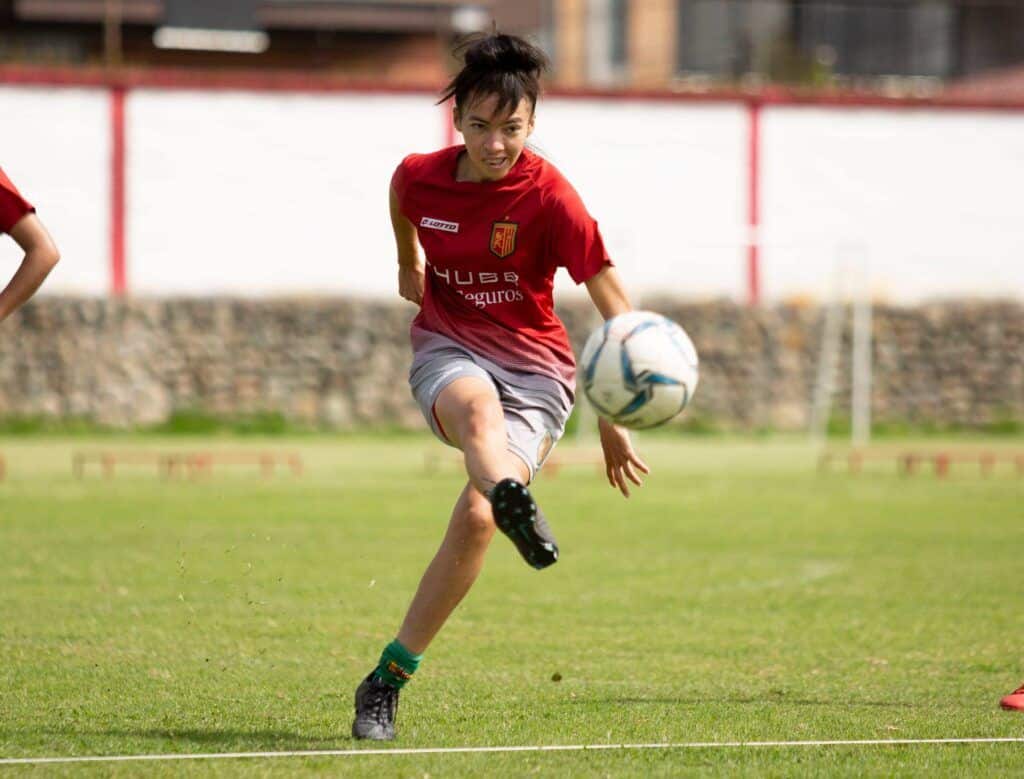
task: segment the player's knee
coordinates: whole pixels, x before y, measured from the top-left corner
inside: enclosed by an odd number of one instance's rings
[[[489,503],[481,502],[461,511],[457,519],[462,535],[472,542],[488,542],[496,529]]]

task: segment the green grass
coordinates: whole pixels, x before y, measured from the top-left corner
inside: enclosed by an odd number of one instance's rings
[[[22,416],[0,415],[0,437],[62,437],[116,439],[148,437],[284,437],[305,438],[339,434],[312,423],[293,422],[278,412],[261,412],[236,416],[226,416],[194,409],[174,411],[164,422],[127,428],[107,426],[85,417]],[[901,440],[912,437],[963,441],[977,439],[1019,439],[1024,433],[1024,420],[1017,418],[1011,409],[997,411],[989,421],[968,425],[955,423],[874,421],[871,434],[876,438]],[[697,411],[689,412],[679,420],[646,435],[671,438],[702,436],[733,436],[742,433],[709,416],[702,416]],[[420,435],[418,431],[394,425],[379,425],[362,426],[347,435],[397,438]],[[828,426],[828,435],[837,442],[849,439],[851,432],[851,419],[834,415]],[[750,438],[761,438],[793,434],[762,426],[745,432]],[[566,422],[566,436],[575,436],[580,421],[577,406]],[[587,413],[588,424],[592,423],[592,413]]]
[[[1024,736],[1024,715],[999,711],[996,700],[1024,679],[1024,576],[1024,485],[1007,466],[985,480],[970,466],[955,466],[950,480],[898,477],[892,464],[869,464],[864,475],[816,474],[813,453],[797,441],[645,437],[638,442],[654,473],[629,502],[610,490],[594,465],[574,465],[538,482],[536,492],[560,539],[564,558],[541,574],[527,569],[504,538],[496,538],[483,576],[429,652],[417,678],[403,694],[398,747],[630,742]],[[349,748],[351,692],[390,638],[437,543],[462,480],[448,450],[423,437],[180,438],[141,440],[0,438],[9,476],[0,486],[0,757]],[[406,756],[45,767],[48,774],[313,773],[351,776],[562,776],[1023,774],[1024,744]],[[203,480],[161,481],[149,468],[128,466],[114,478],[71,478],[71,451],[104,448],[284,447],[303,453],[306,475],[263,480],[247,467],[222,468]],[[427,452],[440,456],[439,468],[424,468]]]

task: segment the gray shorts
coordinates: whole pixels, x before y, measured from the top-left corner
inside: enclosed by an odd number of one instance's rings
[[[564,433],[565,424],[571,410],[571,403],[556,380],[534,374],[514,375],[447,339],[447,343],[416,355],[410,375],[412,393],[432,431],[445,445],[454,446],[447,438],[435,414],[434,406],[440,392],[456,379],[470,376],[479,378],[492,386],[504,412],[509,450],[528,465],[531,482],[540,469],[551,450]]]

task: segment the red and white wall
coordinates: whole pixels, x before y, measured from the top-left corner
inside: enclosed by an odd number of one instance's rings
[[[827,296],[839,257],[868,262],[872,289],[883,299],[901,302],[939,296],[1024,296],[1024,221],[1020,191],[1024,177],[1024,109],[798,101],[697,100],[661,94],[642,98],[595,95],[547,97],[540,105],[534,143],[566,173],[601,225],[611,252],[634,293],[663,292],[695,297],[777,300],[797,295]],[[437,149],[452,138],[447,115],[429,93],[245,83],[195,87],[162,75],[115,88],[97,79],[0,71],[0,164],[35,204],[65,256],[46,287],[53,293],[183,295],[395,294],[394,252],[385,202],[390,173],[404,153]],[[19,258],[12,241],[0,240],[0,263],[10,267]]]

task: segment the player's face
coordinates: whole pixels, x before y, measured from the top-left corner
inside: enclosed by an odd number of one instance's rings
[[[498,112],[499,95],[486,95],[475,100],[461,110],[455,112],[455,126],[463,134],[467,152],[462,172],[472,181],[500,180],[509,172],[518,159],[533,128],[534,122],[533,106],[528,98],[523,98],[513,111]]]

